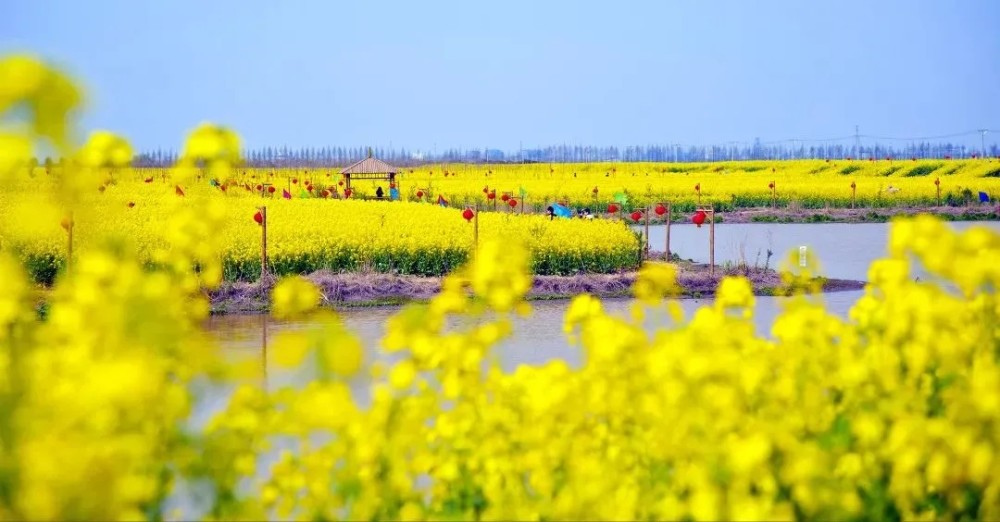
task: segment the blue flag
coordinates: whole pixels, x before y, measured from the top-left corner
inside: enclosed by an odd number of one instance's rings
[[[398,201],[400,197],[399,192],[397,188],[391,188],[389,192],[391,201]]]
[[[988,194],[985,192],[979,192],[979,201],[982,203],[986,203],[990,202],[990,198]]]

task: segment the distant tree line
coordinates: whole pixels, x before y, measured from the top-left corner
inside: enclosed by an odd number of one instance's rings
[[[966,158],[982,155],[980,148],[950,143],[912,143],[904,146],[870,145],[848,145],[762,144],[759,140],[749,144],[704,146],[652,145],[598,147],[594,146],[561,145],[510,151],[494,149],[447,149],[439,153],[418,152],[404,149],[374,147],[372,151],[375,156],[392,164],[406,166],[431,163],[608,162],[688,162],[789,159],[853,159]],[[253,167],[333,167],[344,166],[368,157],[368,147],[322,147],[290,148],[284,145],[244,151],[245,165]],[[160,149],[141,153],[136,156],[134,164],[140,167],[165,167],[177,162],[177,151]],[[995,143],[986,147],[988,156],[995,157],[1000,156],[1000,149]]]

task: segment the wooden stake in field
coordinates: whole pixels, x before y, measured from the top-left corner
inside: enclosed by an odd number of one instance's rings
[[[940,179],[936,178],[934,182],[936,186],[936,198],[937,206],[940,207],[941,205],[941,198]]]
[[[666,204],[665,225],[665,259],[669,262],[671,258],[670,253],[670,238],[671,216],[671,204],[669,200]]]
[[[715,224],[714,209],[710,208],[702,208],[698,207],[695,218],[707,218],[709,221],[709,246],[710,268],[710,274],[714,275],[715,269],[715,234],[714,230]],[[696,219],[694,219],[695,223],[699,225],[702,223]],[[702,216],[698,216],[698,212],[702,214]]]
[[[649,220],[649,209],[642,209],[645,217],[644,221],[645,235],[645,247],[644,245],[645,257],[647,258],[649,257],[650,249]]]
[[[479,211],[478,202],[475,206],[473,220],[474,218],[474,257],[478,251],[478,245],[479,229],[478,225]]]
[[[710,274],[714,275],[715,265],[715,223],[714,210],[710,208],[707,212],[710,220],[709,234],[710,252]]]
[[[701,191],[700,182],[696,184],[695,188],[697,195],[697,204],[700,208],[701,204]]]
[[[851,208],[854,209],[856,204],[856,182],[852,181],[851,185],[852,193],[852,203]]]
[[[267,239],[267,219],[266,206],[257,207],[261,217],[259,222],[262,231],[261,242],[261,275],[262,279],[268,272]]]
[[[771,191],[771,198],[772,208],[776,210],[776,184],[774,180],[772,180],[769,185],[769,187]]]

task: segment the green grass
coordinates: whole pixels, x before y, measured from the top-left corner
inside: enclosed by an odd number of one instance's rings
[[[908,177],[926,176],[943,166],[942,164],[926,164],[924,165],[919,165],[915,167],[906,173],[905,176]]]

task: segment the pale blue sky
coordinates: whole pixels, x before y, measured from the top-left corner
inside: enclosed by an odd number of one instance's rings
[[[140,149],[178,147],[185,132],[204,119],[235,126],[249,146],[390,145],[419,149],[455,147],[516,149],[519,144],[710,144],[754,139],[821,138],[851,135],[857,123],[863,133],[886,136],[931,136],[985,127],[1000,128],[1000,0],[864,0],[544,1],[540,0],[397,2],[278,1],[0,0],[0,52],[28,50],[61,63],[85,81],[91,102],[84,126],[122,132]]]

